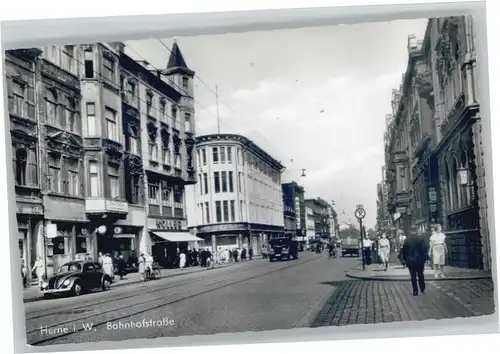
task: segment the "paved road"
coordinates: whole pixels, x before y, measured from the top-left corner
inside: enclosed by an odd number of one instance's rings
[[[180,276],[140,285],[132,285],[74,298],[40,301],[27,304],[27,332],[28,344],[45,345],[162,337],[283,329],[300,327],[337,326],[398,321],[410,321],[484,315],[494,313],[493,296],[493,282],[489,280],[428,282],[427,290],[424,295],[413,297],[409,282],[372,281],[354,280],[345,277],[344,270],[356,265],[356,258],[329,259],[322,255],[303,253],[298,261],[270,263],[264,260],[241,263],[234,266]],[[57,330],[60,334],[43,332],[42,326],[48,326],[52,331]],[[69,333],[60,335],[64,329]]]
[[[344,270],[355,265],[355,259],[328,259],[323,255],[303,253],[298,261],[270,262],[263,260],[242,263],[235,266],[161,280],[142,285],[124,286],[104,293],[100,292],[79,297],[41,301],[27,304],[26,324],[28,343],[44,345],[160,337],[172,336],[281,329],[309,326],[333,290],[328,281],[345,279]],[[148,328],[117,328],[120,324],[129,326],[130,322],[148,324]]]

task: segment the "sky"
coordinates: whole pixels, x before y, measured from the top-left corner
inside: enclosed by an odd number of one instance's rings
[[[307,198],[321,197],[329,202],[333,201],[341,222],[355,222],[354,211],[357,204],[363,205],[366,211],[365,226],[374,228],[376,220],[377,183],[381,182],[384,159],[385,115],[391,113],[392,89],[399,87],[408,59],[408,35],[413,34],[419,39],[424,37],[427,19],[418,19],[374,23],[226,34],[175,38],[190,69],[195,70],[195,127],[197,135],[217,133],[217,101],[215,93],[217,84],[220,133],[241,134],[252,140],[287,167],[282,179],[286,182],[293,180],[304,186]],[[166,67],[174,38],[127,41],[127,54],[138,60],[147,60],[153,69],[162,69]],[[306,169],[305,177],[301,177],[301,169]]]

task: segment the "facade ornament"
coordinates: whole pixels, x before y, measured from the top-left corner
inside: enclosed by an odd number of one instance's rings
[[[438,71],[439,82],[442,88],[444,85],[446,80],[451,74],[453,68],[452,65],[452,49],[450,37],[446,31],[443,31],[441,34],[436,47],[436,67]]]

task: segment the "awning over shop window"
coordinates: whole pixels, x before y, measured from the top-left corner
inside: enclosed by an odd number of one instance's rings
[[[154,235],[166,241],[173,242],[184,242],[199,241],[203,241],[203,239],[195,236],[187,232],[152,232]]]

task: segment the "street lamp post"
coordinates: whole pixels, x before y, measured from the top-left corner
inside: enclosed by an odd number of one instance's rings
[[[361,248],[362,258],[362,266],[364,271],[366,267],[365,265],[366,263],[364,248],[364,239],[363,224],[362,220],[366,215],[366,213],[363,207],[363,205],[356,205],[355,215],[358,220],[360,229]]]

